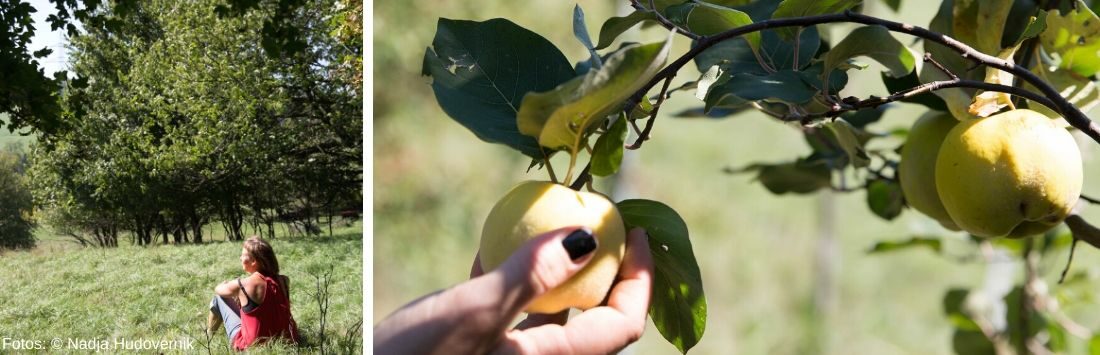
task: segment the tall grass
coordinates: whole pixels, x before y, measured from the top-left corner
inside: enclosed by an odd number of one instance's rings
[[[169,245],[146,247],[123,245],[116,249],[83,248],[75,247],[8,252],[0,256],[0,336],[29,340],[72,339],[107,339],[114,338],[160,340],[194,339],[196,348],[188,352],[226,353],[229,345],[223,331],[207,339],[205,332],[207,308],[216,284],[243,274],[238,259],[241,248],[240,242],[211,242],[199,245]],[[327,285],[326,349],[361,349],[358,344],[348,347],[349,338],[359,339],[362,319],[362,226],[357,223],[337,230],[332,237],[278,237],[271,241],[279,259],[282,273],[291,279],[292,312],[305,339],[302,348],[276,343],[259,347],[260,353],[319,352],[321,315],[315,297],[317,290],[314,277],[317,270],[332,270]]]

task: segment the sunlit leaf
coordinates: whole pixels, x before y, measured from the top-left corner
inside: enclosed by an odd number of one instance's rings
[[[1053,87],[1072,104],[1083,112],[1088,112],[1100,102],[1100,90],[1092,80],[1081,76],[1075,72],[1067,69],[1051,68],[1040,65],[1032,68],[1033,72]],[[1041,104],[1033,103],[1028,107],[1049,117],[1062,117],[1056,111]],[[1027,90],[1039,91],[1029,84],[1024,85]]]
[[[553,149],[567,149],[576,153],[582,138],[589,128],[622,107],[623,101],[649,81],[663,66],[668,56],[671,40],[671,36],[663,43],[629,46],[610,56],[601,68],[575,78],[549,91],[528,94],[519,109],[517,121],[520,133],[537,138],[540,145]]]
[[[686,2],[686,3],[670,7],[666,11],[670,19],[685,26],[693,33],[704,36],[716,34],[734,28],[752,24],[751,18],[745,13],[731,8],[709,4],[705,2]],[[759,32],[751,32],[740,37],[749,43],[750,48],[754,51],[759,51],[761,43],[761,36]]]
[[[1062,15],[1057,9],[1048,13],[1046,22],[1047,28],[1039,37],[1044,50],[1060,58],[1059,67],[1069,69],[1084,77],[1089,77],[1100,71],[1100,58],[1097,54],[1100,49],[1100,18],[1094,13],[1082,2],[1077,1],[1077,10]]]

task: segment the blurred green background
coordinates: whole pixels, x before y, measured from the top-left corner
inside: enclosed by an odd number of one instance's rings
[[[943,313],[942,297],[951,287],[978,288],[990,282],[985,275],[995,266],[1013,273],[1017,284],[1024,276],[1019,261],[985,261],[962,233],[950,233],[930,219],[909,209],[892,222],[879,219],[866,206],[864,193],[773,196],[749,174],[729,175],[722,170],[758,162],[787,162],[811,152],[798,130],[758,113],[747,113],[723,119],[678,119],[669,115],[702,104],[687,92],[679,92],[665,105],[650,142],[627,158],[630,170],[619,184],[631,186],[630,196],[662,201],[677,210],[687,222],[704,281],[709,315],[705,334],[693,354],[785,354],[808,353],[916,354],[951,353],[951,325]],[[596,38],[600,26],[626,0],[538,1],[459,1],[415,0],[374,2],[374,255],[374,309],[375,323],[408,301],[467,279],[485,217],[495,201],[521,180],[547,179],[546,171],[526,171],[529,160],[505,147],[482,142],[443,113],[430,90],[430,78],[419,76],[425,48],[430,46],[438,17],[475,20],[504,17],[549,39],[574,63],[588,57],[571,32],[572,7],[579,3],[587,14],[589,32]],[[865,1],[865,13],[926,27],[939,4],[908,0],[897,13],[878,1]],[[866,251],[877,241],[906,239],[919,235],[945,236],[943,256],[921,248],[869,256]],[[864,59],[871,66],[863,71],[852,71],[844,96],[888,95],[878,76],[883,67]],[[898,103],[870,128],[879,132],[908,127],[925,108]],[[1090,285],[1100,285],[1100,252],[1083,244],[1078,248],[1073,270],[1091,275]],[[650,325],[642,339],[624,352],[639,354],[669,354],[677,351]],[[1090,295],[1063,310],[1088,329],[1100,330],[1100,315]],[[1100,186],[1089,178],[1097,176],[1099,144],[1080,139],[1086,161],[1085,194],[1100,195]],[[1040,262],[1041,277],[1054,290],[1068,254],[1064,250]],[[663,39],[667,32],[649,29],[636,32],[637,41],[650,42]],[[841,24],[822,27],[837,39],[856,26]],[[699,77],[691,65],[680,73],[673,86]],[[1100,221],[1100,206],[1087,207],[1084,214],[1090,221]],[[673,56],[686,52],[688,41],[678,37]],[[611,192],[611,181],[597,178],[597,190]],[[558,174],[563,176],[567,160],[555,159]],[[920,50],[913,38],[897,34],[902,41]],[[875,143],[888,148],[902,143],[895,139]]]

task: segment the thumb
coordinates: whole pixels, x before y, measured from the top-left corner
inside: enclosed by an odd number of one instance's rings
[[[505,292],[514,296],[505,298],[505,306],[518,312],[525,308],[532,300],[563,283],[580,270],[591,260],[598,243],[591,229],[584,227],[568,227],[552,231],[533,238],[514,253],[496,270],[503,274]]]

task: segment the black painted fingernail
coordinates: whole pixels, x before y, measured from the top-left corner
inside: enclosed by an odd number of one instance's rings
[[[567,251],[572,260],[576,260],[590,253],[596,249],[597,243],[590,229],[586,228],[581,228],[572,232],[565,238],[562,241],[563,246]]]

